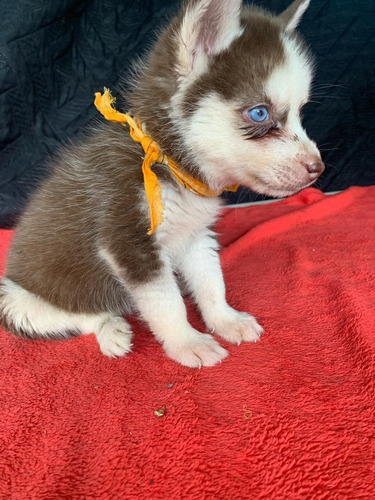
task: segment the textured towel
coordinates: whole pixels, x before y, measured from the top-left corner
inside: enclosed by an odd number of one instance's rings
[[[333,197],[311,188],[291,198],[272,204],[227,210],[217,226],[223,248],[221,255],[229,304],[254,314],[267,331],[259,343],[234,346],[220,341],[232,354],[217,367],[192,370],[170,361],[144,325],[138,319],[130,319],[135,332],[134,352],[117,361],[103,357],[92,335],[68,341],[23,341],[2,332],[0,339],[0,498],[16,500],[73,499],[266,499],[375,499],[375,400],[374,395],[375,311],[375,187],[350,189]],[[0,231],[0,263],[4,256],[12,233]],[[188,302],[189,319],[198,330],[204,327],[194,307]],[[153,413],[166,406],[163,417]]]

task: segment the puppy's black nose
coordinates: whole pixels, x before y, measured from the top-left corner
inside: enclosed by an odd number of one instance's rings
[[[325,166],[323,162],[317,157],[313,157],[313,158],[307,160],[305,163],[306,170],[307,170],[312,181],[313,180],[317,178],[321,175],[325,168]]]

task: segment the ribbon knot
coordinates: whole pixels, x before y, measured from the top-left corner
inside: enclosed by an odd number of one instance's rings
[[[146,154],[147,156],[150,146],[153,145],[153,141],[154,142],[151,137],[144,135],[146,136],[143,136],[140,142],[144,151]],[[155,150],[155,147],[154,148]]]
[[[151,235],[163,221],[162,213],[164,208],[162,203],[161,190],[156,174],[152,170],[153,163],[161,163],[167,166],[176,179],[187,189],[199,196],[212,197],[220,196],[224,190],[237,191],[238,185],[232,186],[220,191],[214,191],[210,189],[208,185],[190,176],[181,170],[179,166],[170,158],[162,153],[159,145],[143,132],[142,126],[137,118],[133,117],[128,113],[119,113],[113,106],[116,98],[112,97],[109,89],[105,88],[103,96],[100,92],[95,93],[95,99],[94,103],[97,108],[107,120],[121,123],[125,126],[128,123],[130,130],[130,134],[133,140],[140,143],[145,153],[142,168],[144,179],[145,192],[147,197],[149,206],[151,227],[147,234]]]

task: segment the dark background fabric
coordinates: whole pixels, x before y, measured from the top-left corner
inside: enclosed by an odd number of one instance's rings
[[[33,189],[48,170],[48,161],[60,145],[81,134],[83,128],[97,113],[93,105],[93,94],[105,86],[114,88],[121,76],[127,74],[131,59],[144,53],[155,38],[155,33],[179,8],[180,2],[176,0],[59,0],[52,2],[41,0],[0,0],[0,227],[11,227]],[[317,186],[325,191],[341,190],[351,185],[375,185],[374,138],[375,1],[370,0],[313,0],[299,27],[316,57],[317,65],[313,102],[305,108],[305,125],[309,134],[320,145],[327,168]],[[289,4],[290,0],[257,0],[257,4],[279,13]],[[237,194],[229,196],[231,202],[241,202],[261,198],[247,190],[242,190]]]

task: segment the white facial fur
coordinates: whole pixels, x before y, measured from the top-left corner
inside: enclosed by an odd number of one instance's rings
[[[293,114],[298,113],[299,106],[308,100],[312,76],[311,63],[304,53],[300,49],[296,42],[286,37],[283,37],[283,42],[286,58],[286,63],[276,68],[265,85],[266,94],[270,97],[273,104],[280,109],[289,106],[293,112]]]

